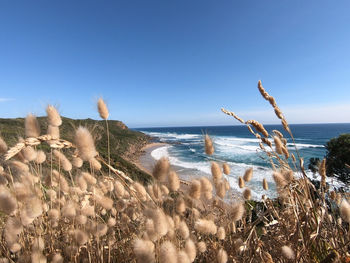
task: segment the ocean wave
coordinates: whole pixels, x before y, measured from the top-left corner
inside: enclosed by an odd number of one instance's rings
[[[323,148],[326,146],[322,145],[308,144],[296,143],[295,146],[296,144],[297,148]],[[294,144],[292,143],[287,143],[287,147],[290,148],[294,148]]]
[[[156,132],[140,131],[151,136],[156,137],[170,139],[177,139],[182,140],[193,139],[197,139],[202,137],[202,135],[198,134],[182,134],[166,132],[167,133],[157,132]]]

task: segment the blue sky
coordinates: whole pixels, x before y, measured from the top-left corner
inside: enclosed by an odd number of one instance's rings
[[[274,96],[290,123],[350,122],[350,20],[349,16],[350,0],[329,1],[317,0],[236,1],[232,0],[183,0],[67,1],[28,1],[0,0],[0,117],[22,117],[31,112],[38,115],[44,115],[44,108],[48,103],[57,105],[62,115],[74,118],[98,118],[95,103],[101,95],[108,103],[111,118],[121,120],[131,127],[213,125],[238,124],[221,113],[220,108],[225,107],[239,114],[246,119],[256,119],[265,123],[274,123],[278,122],[267,102],[262,99],[256,88],[257,81],[261,79],[265,88]]]

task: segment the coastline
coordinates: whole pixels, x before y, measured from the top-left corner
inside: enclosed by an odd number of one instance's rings
[[[150,175],[152,174],[152,170],[155,163],[155,159],[151,156],[151,152],[156,149],[163,146],[168,145],[165,143],[156,142],[152,142],[147,144],[141,148],[140,153],[137,157],[136,160],[133,160],[134,165],[144,172]]]
[[[156,161],[151,154],[153,150],[165,146],[170,145],[166,143],[153,142],[146,145],[140,150],[141,153],[135,161],[133,162],[139,169],[152,176],[152,170],[156,162]],[[176,165],[171,165],[171,167],[178,175],[180,180],[181,186],[182,191],[186,191],[190,185],[190,181],[201,178],[201,175],[190,175],[187,173],[183,173],[184,168]],[[241,195],[238,191],[234,191],[231,187],[227,194],[226,200],[237,200],[241,199]]]

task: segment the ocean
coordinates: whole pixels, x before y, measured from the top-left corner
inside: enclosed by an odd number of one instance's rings
[[[259,200],[263,194],[272,198],[276,197],[276,191],[272,176],[272,170],[266,157],[266,154],[259,150],[259,140],[254,137],[248,130],[246,126],[210,126],[206,127],[187,127],[143,128],[135,129],[153,137],[155,141],[168,144],[155,149],[151,153],[152,157],[157,160],[164,156],[168,157],[172,166],[177,166],[177,172],[182,176],[188,178],[200,176],[206,176],[210,177],[210,161],[216,161],[219,163],[227,162],[231,168],[231,172],[227,177],[233,190],[243,192],[238,186],[238,176],[242,176],[247,168],[253,167],[253,179],[246,184],[252,189],[252,199]],[[290,125],[300,157],[304,158],[305,169],[307,169],[310,158],[314,157],[323,159],[326,154],[326,150],[325,146],[327,141],[344,133],[350,133],[350,124],[297,124]],[[295,154],[295,148],[289,135],[283,129],[281,125],[265,125],[265,129],[271,134],[271,131],[275,129],[283,133],[288,142],[287,145],[290,152]],[[210,135],[214,143],[215,153],[211,156],[207,156],[204,152],[204,133]],[[343,186],[342,183],[333,178],[327,178],[329,184],[336,187]],[[269,191],[263,190],[261,182],[263,178],[267,179],[269,186]],[[314,179],[318,179],[318,175],[313,175],[311,171],[307,171],[308,176]]]

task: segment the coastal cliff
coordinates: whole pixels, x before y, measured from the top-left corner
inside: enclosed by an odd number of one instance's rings
[[[146,173],[133,164],[133,160],[137,159],[142,149],[149,142],[150,137],[140,132],[131,130],[122,121],[108,120],[110,140],[111,161],[114,167],[126,173],[132,178],[140,181],[146,183],[150,181],[151,177]],[[74,142],[74,132],[77,127],[82,126],[87,127],[91,132],[95,140],[95,144],[98,151],[101,156],[107,159],[107,134],[105,130],[105,122],[91,119],[73,119],[62,117],[62,126],[60,126],[60,137],[63,139]],[[0,118],[0,135],[10,147],[17,143],[19,138],[25,136],[24,123],[24,118],[18,118],[8,119]],[[45,134],[48,126],[46,117],[38,117],[41,130],[41,134]]]

